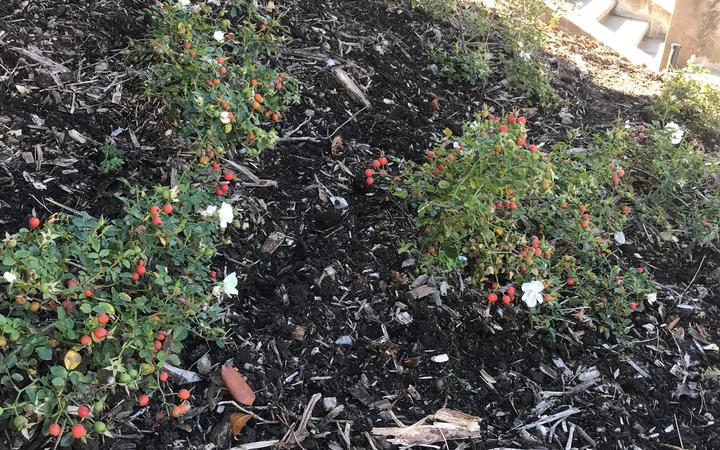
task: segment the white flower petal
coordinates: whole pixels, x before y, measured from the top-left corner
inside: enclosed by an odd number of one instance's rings
[[[220,119],[223,124],[227,124],[231,122],[231,117],[229,112],[227,111],[223,111],[220,115]]]
[[[232,206],[230,204],[223,202],[218,212],[218,214],[220,221],[220,225],[221,229],[227,228],[227,225],[232,223],[234,217],[233,210]]]
[[[523,292],[522,299],[527,305],[528,307],[532,308],[543,302],[543,297],[541,293],[544,288],[544,284],[538,280],[534,280],[530,282],[523,283],[521,287]]]
[[[9,283],[13,283],[17,278],[17,276],[10,272],[6,272],[3,274],[3,278]]]
[[[200,212],[201,215],[205,217],[208,217],[214,215],[217,210],[217,206],[211,205],[204,210]]]
[[[223,280],[222,287],[223,292],[227,295],[238,295],[238,292],[236,288],[238,282],[237,277],[234,271]]]
[[[225,38],[224,36],[225,36],[223,32],[219,30],[218,30],[213,33],[213,37],[216,41],[220,42],[224,42]]]

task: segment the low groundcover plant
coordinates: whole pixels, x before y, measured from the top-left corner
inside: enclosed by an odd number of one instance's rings
[[[550,329],[554,320],[569,313],[609,334],[623,335],[629,325],[628,317],[631,312],[644,307],[646,297],[654,291],[643,268],[622,268],[613,253],[633,205],[634,191],[626,180],[624,145],[628,133],[620,129],[599,137],[592,147],[577,149],[562,145],[542,149],[530,141],[525,127],[527,118],[511,114],[501,118],[485,111],[467,126],[461,138],[455,138],[448,129],[438,145],[427,152],[423,163],[405,162],[399,176],[394,177],[391,188],[396,196],[407,201],[416,213],[416,224],[421,234],[419,241],[426,265],[444,272],[471,266],[474,282],[485,290],[485,298],[489,303],[514,304],[520,296],[534,321]]]

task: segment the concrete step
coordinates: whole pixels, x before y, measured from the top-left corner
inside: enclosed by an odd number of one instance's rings
[[[605,17],[600,23],[611,31],[621,40],[626,43],[626,45],[637,47],[644,38],[650,28],[650,24],[646,21],[619,16],[611,14]]]
[[[675,8],[675,0],[653,0],[653,4],[654,3],[663,9],[667,12],[672,14]]]
[[[664,40],[659,38],[646,37],[639,43],[638,48],[643,52],[648,54],[651,59],[655,62],[656,65],[659,69],[660,62],[664,49]]]
[[[617,5],[617,0],[592,0],[588,1],[578,9],[577,13],[587,18],[599,21],[606,17]]]

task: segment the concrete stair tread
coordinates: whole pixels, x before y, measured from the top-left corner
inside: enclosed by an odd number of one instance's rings
[[[659,64],[659,62],[662,56],[665,44],[663,39],[647,37],[642,40],[638,46],[640,50],[648,54],[654,60]]]
[[[599,21],[605,17],[614,9],[617,4],[617,0],[591,0],[583,5],[576,13],[587,18]]]
[[[651,25],[646,21],[619,16],[610,14],[599,22],[614,33],[621,39],[627,43],[627,45],[638,46],[645,36]]]

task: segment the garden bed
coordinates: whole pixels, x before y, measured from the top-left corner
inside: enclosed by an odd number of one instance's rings
[[[304,100],[281,121],[281,143],[250,167],[259,177],[277,182],[276,186],[248,190],[256,209],[247,212],[248,232],[232,230],[232,242],[214,262],[218,270],[239,273],[238,297],[226,302],[225,328],[231,332],[225,350],[199,341],[185,347],[182,366],[195,371],[195,362],[205,354],[217,365],[231,358],[258,395],[252,411],[264,420],[251,420],[234,444],[280,439],[300,418],[315,393],[334,398],[345,408],[332,418],[321,403],[313,410],[303,448],[382,448],[381,439],[371,437],[371,428],[396,426],[393,416],[407,426],[445,407],[481,417],[479,437],[468,448],[563,448],[570,438],[576,448],[720,448],[718,379],[706,376],[720,365],[718,351],[702,349],[718,341],[720,294],[717,251],[682,252],[639,230],[621,247],[629,266],[642,262],[663,286],[653,307],[632,316],[631,342],[621,345],[582,324],[560,325],[554,344],[543,331],[532,329],[521,308],[490,311],[472,286],[461,291],[453,279],[438,305],[431,297],[409,298],[416,274],[397,250],[402,242],[415,239],[412,216],[384,191],[366,186],[362,173],[370,161],[384,154],[418,161],[445,127],[456,132],[487,103],[499,112],[516,108],[529,117],[529,127],[540,142],[554,141],[584,123],[596,132],[608,128],[618,115],[634,124],[646,119],[647,97],[656,88],[657,79],[581,39],[566,35],[551,41],[547,62],[559,73],[557,85],[565,110],[535,111],[507,92],[498,77],[483,88],[449,86],[434,73],[423,46],[442,27],[405,3],[378,1],[355,3],[314,0],[288,4],[284,22],[295,41],[281,52],[281,68],[299,79]],[[118,193],[128,193],[124,185],[98,172],[100,144],[118,127],[117,144],[126,150],[121,176],[141,185],[168,183],[176,149],[156,104],[143,96],[142,83],[118,53],[131,40],[145,36],[148,25],[141,1],[99,2],[89,9],[77,2],[0,6],[7,34],[0,37],[0,63],[6,72],[0,83],[0,161],[12,178],[0,193],[0,230],[12,232],[26,223],[33,207],[41,217],[68,208],[111,217],[119,213]],[[109,442],[88,441],[97,448],[201,448],[212,443],[223,449],[232,446],[227,427],[231,404],[221,412],[204,406],[227,399],[213,376],[193,386],[195,412],[182,420],[157,420],[149,413],[130,419],[134,405],[123,403],[112,411],[120,419]],[[46,57],[70,69],[63,86],[44,80],[17,49],[37,45]],[[565,412],[577,407],[547,444],[520,428],[537,420],[539,413]],[[331,58],[362,85],[371,103],[369,109],[354,101],[333,77]],[[53,448],[46,438],[38,435],[28,444],[4,434],[0,447]],[[639,89],[622,93],[608,88],[628,75]],[[38,145],[44,154],[40,167],[23,159],[22,152],[37,154]],[[617,66],[618,79],[607,81],[609,66]],[[69,135],[73,129],[89,139],[83,144]],[[113,103],[114,84],[123,86],[119,100]],[[37,190],[24,172],[48,188]],[[447,354],[446,363],[431,360]]]

